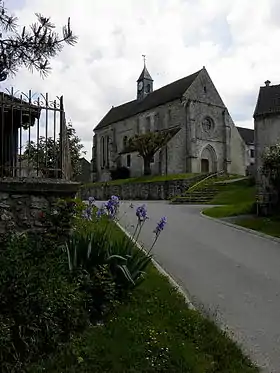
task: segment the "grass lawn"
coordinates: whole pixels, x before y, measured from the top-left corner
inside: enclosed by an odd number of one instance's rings
[[[221,186],[221,192],[216,195],[213,200],[210,201],[209,204],[218,205],[223,205],[205,209],[203,212],[205,215],[210,216],[216,218],[220,218],[248,214],[252,213],[253,206],[255,201],[255,186],[251,185],[249,180],[242,180],[242,181],[231,183],[225,186]]]
[[[276,237],[280,237],[280,218],[254,217],[248,219],[244,218],[244,219],[241,218],[235,221],[235,224],[251,229],[262,232],[269,235]]]
[[[107,184],[112,185],[120,185],[128,183],[148,183],[164,181],[173,180],[187,179],[198,175],[199,174],[187,173],[182,173],[184,174],[179,174],[159,175],[147,176],[143,176],[136,178],[121,179],[109,181]],[[104,182],[95,182],[97,183],[84,184],[83,188],[84,187],[87,188],[92,186],[96,186],[104,184]]]
[[[74,339],[71,344],[64,348],[43,364],[45,370],[41,369],[32,370],[28,372],[46,372],[113,373],[209,373],[248,373],[259,372],[242,353],[235,343],[230,340],[215,324],[196,311],[188,309],[183,299],[171,286],[166,278],[159,274],[152,265],[148,268],[146,280],[137,288],[133,292],[132,296],[125,303],[118,306],[106,321],[104,325],[90,327],[80,336]],[[119,237],[123,234],[120,229],[114,225],[110,238]]]

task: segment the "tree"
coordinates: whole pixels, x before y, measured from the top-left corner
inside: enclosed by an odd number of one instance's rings
[[[4,6],[3,0],[0,0],[0,81],[4,80],[11,74],[15,74],[20,67],[24,66],[33,71],[34,69],[40,72],[42,76],[46,76],[50,69],[50,65],[49,60],[58,54],[62,49],[64,44],[74,45],[77,41],[77,37],[73,33],[70,27],[70,18],[68,18],[68,24],[62,28],[62,37],[55,30],[55,25],[51,22],[49,17],[47,18],[40,14],[36,13],[37,21],[28,28],[25,25],[21,31],[17,23],[17,18],[9,14],[7,10]]]
[[[30,163],[33,163],[33,165],[38,165],[39,170],[41,171],[44,176],[53,178],[57,177],[57,170],[60,166],[60,138],[56,141],[51,137],[47,138],[43,136],[39,138],[38,146],[34,141],[28,142],[23,156],[25,159],[29,159]],[[67,133],[69,145],[70,156],[73,173],[73,179],[76,180],[78,175],[80,175],[81,171],[80,159],[82,154],[87,154],[83,150],[84,146],[81,142],[81,139],[76,135],[76,131],[73,127],[70,121],[67,126]]]
[[[263,159],[262,168],[261,170],[262,174],[268,178],[270,185],[271,185],[276,196],[276,206],[274,206],[278,209],[280,202],[280,147],[280,143],[278,143],[267,148],[263,155]]]
[[[170,140],[180,129],[180,127],[174,127],[169,129],[153,132],[149,132],[140,135],[136,135],[128,140],[128,146],[120,153],[123,154],[135,152],[138,152],[138,155],[143,158],[144,166],[144,175],[151,175],[151,163],[154,156],[161,148],[167,144]]]

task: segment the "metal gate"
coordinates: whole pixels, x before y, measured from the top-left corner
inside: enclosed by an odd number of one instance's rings
[[[14,177],[27,178],[42,178],[71,179],[71,163],[64,108],[63,101],[63,96],[51,100],[46,92],[46,95],[34,93],[30,90],[27,94],[16,92],[12,89],[0,93],[0,178]]]

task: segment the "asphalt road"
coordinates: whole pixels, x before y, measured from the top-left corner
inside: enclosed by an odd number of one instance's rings
[[[201,206],[173,205],[161,201],[151,202],[131,202],[136,206],[146,203],[149,217],[138,240],[148,249],[154,240],[153,230],[157,222],[162,216],[166,216],[168,220],[166,228],[162,233],[153,251],[156,259],[183,287],[187,292],[195,305],[204,310],[215,318],[220,326],[227,327],[243,348],[259,366],[264,368],[264,372],[275,373],[280,373],[280,244],[276,242],[239,230],[201,216]],[[130,202],[122,202],[120,216],[125,212],[119,223],[132,234],[137,220],[134,209],[129,207]]]

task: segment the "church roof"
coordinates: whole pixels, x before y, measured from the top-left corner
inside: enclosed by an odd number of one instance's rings
[[[95,128],[94,131],[105,127],[111,124],[128,118],[140,113],[164,104],[175,100],[181,98],[184,93],[190,86],[202,70],[200,70],[186,77],[169,84],[148,94],[143,100],[137,100],[131,101],[116,107],[112,107]]]
[[[262,115],[273,114],[280,113],[280,85],[271,85],[273,86],[267,85],[269,86],[260,87],[259,95],[258,98],[254,114],[254,117]]]
[[[252,129],[241,127],[236,127],[239,132],[240,135],[246,144],[254,144],[254,130]]]
[[[146,64],[145,64],[142,72],[139,77],[137,81],[138,82],[145,79],[153,81],[153,80],[150,74],[147,69]]]

